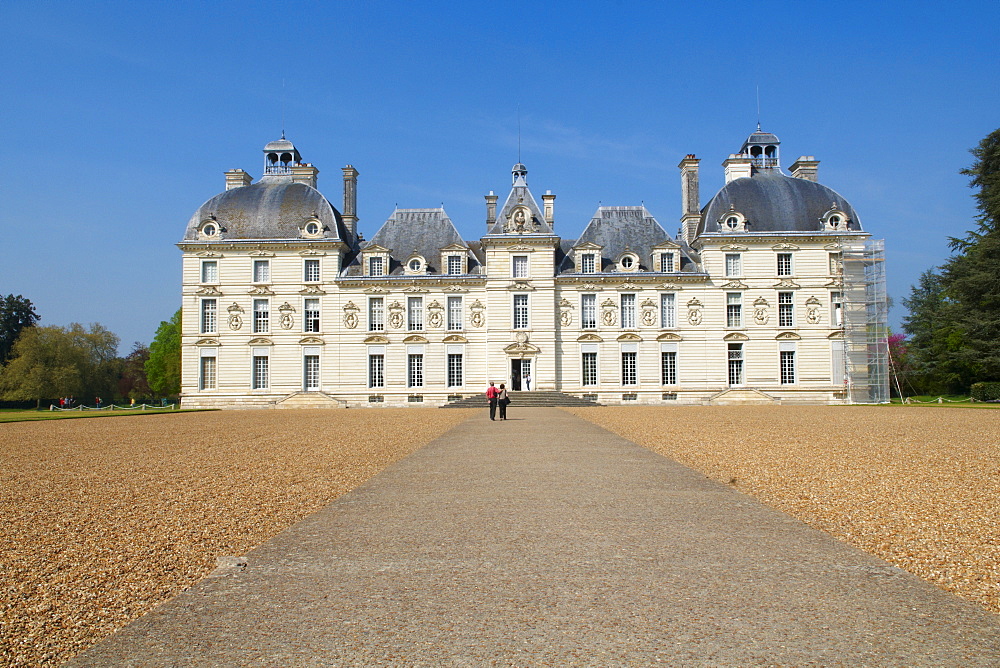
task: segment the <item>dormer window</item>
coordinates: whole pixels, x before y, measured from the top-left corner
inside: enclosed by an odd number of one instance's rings
[[[385,274],[384,258],[380,256],[368,258],[368,275],[377,277],[384,276]]]
[[[740,213],[736,211],[731,207],[730,211],[726,212],[718,222],[720,231],[724,233],[746,232],[746,218]]]
[[[581,255],[580,260],[580,272],[586,274],[595,273],[595,255],[591,253]]]
[[[673,253],[660,253],[660,271],[663,273],[671,273],[675,271],[675,257]]]
[[[627,272],[633,272],[638,270],[639,265],[637,256],[632,253],[626,253],[619,258],[618,265],[620,271]]]
[[[419,256],[412,256],[407,261],[405,265],[405,273],[413,275],[416,274],[423,274],[426,270],[426,263],[423,257]]]
[[[198,229],[198,236],[200,240],[211,240],[218,239],[222,228],[213,217],[202,222]]]
[[[824,230],[831,231],[845,231],[849,229],[850,225],[850,221],[846,214],[837,207],[835,202],[831,209],[825,213],[821,220],[822,220]]]
[[[202,228],[202,234],[207,237],[212,237],[216,235],[218,231],[217,226],[213,223],[209,223]]]

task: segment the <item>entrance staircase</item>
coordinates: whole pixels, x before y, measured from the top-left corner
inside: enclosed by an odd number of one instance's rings
[[[275,403],[275,408],[282,409],[323,408],[341,408],[345,407],[345,403],[323,392],[314,391],[310,392],[303,391],[291,394]]]
[[[527,407],[574,407],[597,406],[603,405],[594,401],[556,391],[509,391],[512,410]],[[485,394],[481,393],[445,404],[441,408],[466,408],[470,407],[483,408],[487,406]]]

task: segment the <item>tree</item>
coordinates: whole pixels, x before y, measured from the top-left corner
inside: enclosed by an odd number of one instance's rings
[[[169,396],[179,394],[180,390],[181,366],[181,308],[167,321],[161,321],[149,350],[149,358],[145,363],[146,377],[150,388],[159,396]]]
[[[970,177],[970,187],[979,189],[975,196],[980,213],[979,220],[979,233],[996,232],[1000,226],[1000,129],[997,129],[984,138],[977,147],[970,151],[976,159],[972,166],[959,172]]]
[[[0,372],[0,393],[8,400],[34,400],[39,407],[42,400],[63,396],[79,397],[87,403],[90,397],[113,396],[116,384],[116,353],[119,340],[117,336],[99,324],[92,324],[88,329],[74,322],[67,328],[52,326],[26,328],[15,342],[10,361]]]
[[[40,319],[35,311],[32,302],[20,295],[9,294],[5,297],[0,297],[0,365],[4,364],[9,359],[14,343],[25,328],[34,326]]]
[[[118,383],[118,396],[127,399],[142,399],[153,396],[147,380],[145,365],[150,356],[149,348],[140,342],[134,342],[132,351],[121,361],[121,368]]]

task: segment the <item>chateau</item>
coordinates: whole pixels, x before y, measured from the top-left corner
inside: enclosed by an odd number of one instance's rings
[[[679,233],[672,237],[644,206],[600,206],[589,221],[557,221],[554,193],[532,194],[524,164],[514,165],[509,193],[485,195],[483,237],[465,241],[443,208],[396,209],[368,241],[357,227],[357,169],[344,166],[342,208],[338,210],[317,188],[318,171],[285,137],[264,146],[263,176],[257,181],[240,168],[225,172],[225,191],[206,201],[192,216],[183,237],[182,404],[186,407],[276,408],[436,405],[483,393],[490,380],[520,391],[555,390],[608,403],[669,405],[697,403],[794,402],[825,403],[887,401],[884,268],[882,242],[872,240],[848,200],[817,181],[818,161],[805,155],[782,171],[778,137],[759,129],[723,162],[726,185],[701,206],[698,158],[689,154],[680,162],[681,212]]]

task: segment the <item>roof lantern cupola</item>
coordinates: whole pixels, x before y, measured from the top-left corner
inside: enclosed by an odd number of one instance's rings
[[[264,175],[290,175],[292,171],[292,166],[301,163],[301,156],[291,141],[287,140],[283,131],[280,139],[267,143],[263,149],[265,162],[264,167]]]
[[[512,182],[514,186],[526,186],[527,169],[524,164],[518,162],[512,169]]]
[[[742,146],[740,153],[749,156],[752,161],[751,165],[754,171],[765,170],[780,170],[779,149],[780,141],[774,134],[762,131],[758,122],[757,130],[750,135]]]

